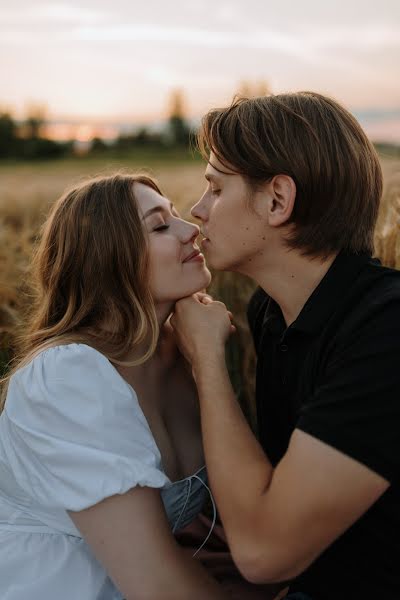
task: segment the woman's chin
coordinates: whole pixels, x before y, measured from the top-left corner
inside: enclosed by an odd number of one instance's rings
[[[212,280],[212,276],[211,273],[207,267],[204,268],[205,274],[204,272],[205,283],[202,287],[201,289],[207,288],[210,284]]]
[[[209,271],[207,267],[205,267],[204,270],[204,283],[200,289],[202,289],[206,288],[211,284],[212,278],[211,272]],[[199,291],[201,290],[196,290]]]
[[[205,266],[200,274],[199,272],[197,276],[189,278],[176,278],[174,281],[173,289],[167,289],[166,285],[159,286],[159,290],[153,290],[153,299],[156,304],[166,304],[170,303],[173,304],[183,298],[188,297],[198,292],[204,291],[210,284],[212,277],[210,272]]]
[[[195,277],[193,277],[190,283],[188,281],[188,289],[191,289],[190,293],[186,295],[189,295],[201,291],[208,287],[210,285],[212,278],[211,274],[207,267],[204,266],[201,273],[200,273]]]
[[[177,301],[182,298],[190,296],[198,292],[202,292],[210,285],[212,277],[210,272],[206,268],[206,273],[204,273],[204,277],[202,279],[198,278],[196,282],[193,282],[193,286],[182,287],[182,290],[179,290],[177,285],[176,291],[179,296],[176,300]]]

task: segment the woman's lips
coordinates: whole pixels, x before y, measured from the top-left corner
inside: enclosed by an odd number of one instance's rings
[[[205,260],[203,254],[199,253],[197,254],[191,258],[183,262],[189,263],[196,262],[205,262]]]
[[[202,262],[204,261],[204,257],[200,252],[198,249],[193,252],[185,259],[184,259],[183,263],[192,262]]]

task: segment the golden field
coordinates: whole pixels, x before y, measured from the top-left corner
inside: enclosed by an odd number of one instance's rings
[[[13,332],[27,300],[21,291],[27,274],[33,244],[50,205],[66,188],[89,176],[121,170],[144,170],[156,177],[165,193],[185,216],[189,217],[189,208],[200,196],[206,184],[203,177],[204,165],[197,160],[182,160],[149,162],[148,158],[131,156],[122,160],[109,160],[105,158],[78,158],[56,162],[12,164],[0,164],[0,365],[6,361]],[[250,421],[254,425],[253,404],[250,400],[253,394],[254,355],[245,317],[245,306],[254,286],[249,281],[242,277],[227,273],[214,274],[211,292],[226,303],[234,312],[237,329],[236,339],[229,344],[228,353],[231,375],[241,403]],[[400,268],[400,160],[382,156],[385,186],[375,238],[377,255],[388,266]]]

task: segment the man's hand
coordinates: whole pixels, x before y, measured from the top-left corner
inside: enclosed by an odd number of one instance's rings
[[[175,312],[169,321],[174,329],[180,349],[188,361],[192,364],[213,352],[223,353],[226,340],[235,329],[231,321],[233,316],[222,302],[214,301],[208,294],[198,293],[178,301],[175,306]]]

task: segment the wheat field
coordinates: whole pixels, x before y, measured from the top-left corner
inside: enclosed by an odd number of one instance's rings
[[[112,173],[116,170],[143,171],[155,176],[164,192],[186,218],[190,217],[189,209],[201,195],[205,185],[203,164],[195,160],[191,161],[152,164],[150,169],[139,159],[130,156],[129,160],[109,162],[97,159],[78,159],[58,162],[0,165],[0,370],[10,356],[10,349],[14,330],[27,301],[22,291],[27,276],[32,249],[40,227],[52,203],[71,185],[93,175]],[[216,297],[224,301],[234,313],[238,332],[228,345],[227,352],[232,380],[243,409],[251,425],[255,425],[254,402],[254,386],[255,358],[246,322],[245,307],[254,286],[248,279],[229,273],[214,273],[210,291]],[[376,253],[385,265],[400,268],[400,161],[386,157],[381,158],[384,175],[384,191],[375,236]]]

